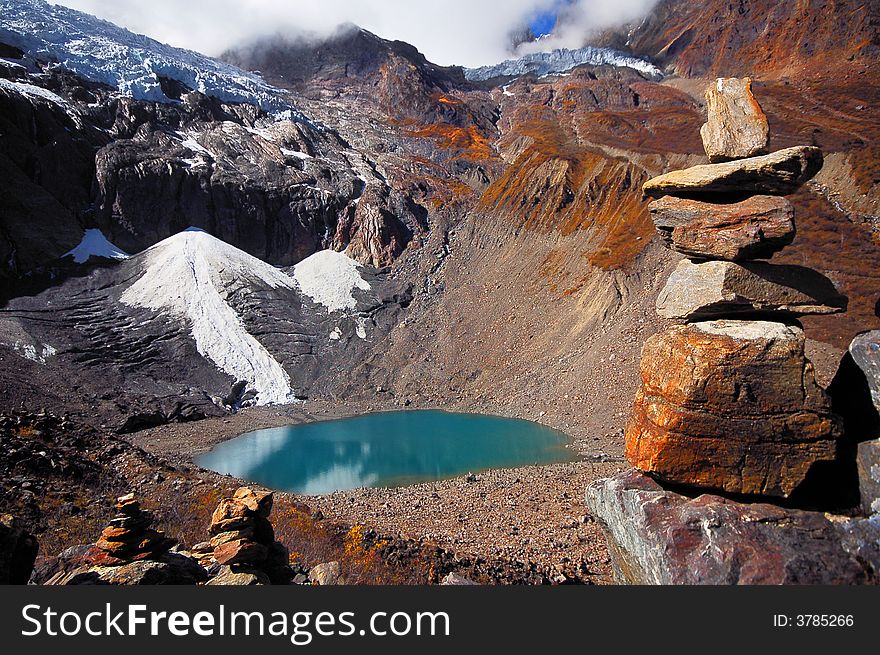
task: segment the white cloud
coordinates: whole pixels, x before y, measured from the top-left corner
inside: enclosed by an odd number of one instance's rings
[[[164,42],[216,56],[229,48],[266,35],[307,33],[328,34],[339,24],[351,22],[388,39],[398,39],[414,44],[435,64],[476,66],[495,63],[509,57],[509,34],[539,12],[561,5],[569,5],[564,14],[571,18],[571,26],[563,30],[556,45],[582,45],[585,32],[597,26],[602,27],[630,20],[647,10],[656,0],[507,0],[447,0],[440,2],[425,0],[186,0],[54,0],[59,4],[90,13]]]

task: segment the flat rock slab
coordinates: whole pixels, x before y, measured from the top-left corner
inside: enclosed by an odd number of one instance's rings
[[[806,267],[753,262],[736,263],[727,261],[712,261],[696,263],[686,259],[681,261],[671,275],[656,301],[657,314],[668,319],[699,320],[768,312],[779,312],[792,316],[840,313],[847,308],[847,298],[838,292],[832,281],[820,273]]]
[[[857,464],[861,502],[862,507],[867,515],[880,514],[880,440],[871,440],[859,444],[857,452]]]
[[[756,156],[767,152],[769,131],[767,117],[752,94],[750,78],[718,78],[715,83],[708,88],[705,94],[707,105],[708,120],[702,127],[700,132],[706,153],[712,163]]]
[[[722,163],[701,165],[664,174],[647,181],[642,188],[645,195],[657,198],[667,195],[729,194],[753,193],[762,194],[787,195],[794,192],[803,184],[817,174],[822,167],[823,157],[820,149],[812,146],[799,146],[782,150],[766,155]]]
[[[796,233],[793,208],[786,199],[776,196],[757,195],[738,202],[718,203],[668,196],[652,201],[649,205],[651,216],[659,234],[669,248],[692,257],[733,261],[769,258],[794,240]]]
[[[849,351],[855,362],[864,374],[867,380],[874,406],[880,412],[880,330],[874,330],[857,336],[850,344]]]
[[[804,355],[805,337],[801,328],[774,322],[725,320],[679,325],[648,338],[644,346],[640,368],[641,382],[626,433],[625,454],[631,465],[665,482],[731,493],[788,497],[802,484],[816,463],[836,461],[842,421],[832,413],[828,395],[816,384],[812,365]]]
[[[767,584],[865,584],[880,582],[880,517],[865,519],[828,518],[824,513],[785,509],[769,504],[744,504],[710,494],[691,498],[664,489],[654,480],[631,469],[611,478],[594,482],[586,490],[586,504],[605,529],[615,574],[620,583],[677,585],[688,584]]]

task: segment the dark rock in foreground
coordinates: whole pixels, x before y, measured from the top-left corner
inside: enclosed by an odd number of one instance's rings
[[[0,518],[0,584],[27,584],[31,574],[38,551],[38,543],[35,537],[26,531],[21,521],[9,514],[2,514]]]
[[[622,584],[862,584],[880,582],[880,518],[862,519],[832,519],[823,513],[786,509],[767,504],[743,504],[713,495],[702,495],[693,499],[665,490],[655,481],[635,471],[626,471],[612,478],[595,482],[586,490],[586,504],[605,527],[615,574]]]
[[[644,195],[657,198],[666,195],[765,193],[783,195],[792,193],[818,173],[822,167],[823,157],[820,149],[812,146],[799,146],[778,151],[767,155],[717,164],[699,165],[687,169],[674,171],[649,180],[643,186]]]

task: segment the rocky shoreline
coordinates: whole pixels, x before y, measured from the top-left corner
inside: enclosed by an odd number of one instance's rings
[[[592,482],[615,474],[623,468],[622,435],[618,430],[598,437],[587,427],[566,420],[565,412],[548,412],[536,420],[567,434],[581,459],[569,463],[490,470],[446,480],[391,488],[365,488],[318,496],[277,495],[302,502],[336,520],[365,526],[382,535],[434,544],[464,558],[472,557],[513,562],[515,567],[550,572],[549,579],[555,582],[577,581],[604,584],[611,583],[610,562],[601,530],[582,506],[579,491]],[[126,436],[131,443],[180,465],[192,465],[192,458],[217,444],[253,430],[311,421],[340,419],[369,412],[408,409],[431,409],[490,414],[534,420],[526,411],[497,407],[478,407],[454,403],[440,407],[403,406],[378,400],[371,402],[336,403],[313,400],[300,404],[246,409],[237,414],[190,423],[171,424]]]

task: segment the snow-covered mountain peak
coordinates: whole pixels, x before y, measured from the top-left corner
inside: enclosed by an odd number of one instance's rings
[[[191,228],[157,243],[131,260],[143,268],[143,275],[121,295],[122,304],[158,311],[187,321],[198,352],[236,380],[245,380],[256,393],[256,404],[271,404],[291,402],[294,398],[290,377],[280,364],[257,339],[247,331],[240,317],[228,302],[231,293],[242,288],[253,288],[263,285],[273,288],[296,289],[295,281],[280,270],[198,229]]]
[[[0,42],[19,48],[32,57],[52,62],[84,78],[116,87],[121,94],[141,100],[171,102],[162,89],[160,78],[171,79],[224,102],[253,104],[267,111],[281,111],[293,109],[285,92],[270,85],[256,75],[191,51],[173,47],[132,32],[90,15],[40,0],[0,0]]]
[[[483,81],[505,77],[516,77],[528,74],[541,76],[550,74],[567,72],[580,65],[607,65],[631,68],[651,78],[662,78],[662,72],[650,62],[612,49],[589,47],[578,49],[557,49],[550,52],[543,52],[528,54],[520,58],[508,60],[495,65],[464,69],[465,77],[472,81]]]

